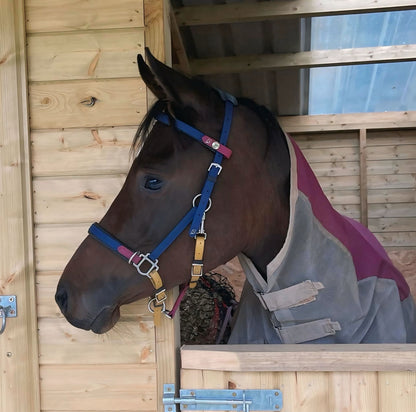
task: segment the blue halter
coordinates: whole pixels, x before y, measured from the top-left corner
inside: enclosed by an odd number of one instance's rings
[[[207,178],[200,194],[195,196],[192,207],[171,231],[155,248],[152,252],[145,254],[133,251],[105,230],[97,223],[92,224],[88,232],[90,235],[106,247],[124,259],[130,264],[136,267],[139,274],[150,278],[150,273],[154,270],[158,270],[158,259],[163,252],[171,245],[180,234],[190,225],[189,236],[193,238],[202,234],[206,237],[204,226],[205,213],[209,210],[211,203],[210,197],[218,177],[221,172],[222,168],[221,164],[224,157],[229,158],[233,152],[226,146],[228,139],[231,127],[233,115],[233,109],[237,102],[235,98],[223,92],[219,92],[225,103],[225,112],[221,134],[219,142],[203,133],[191,126],[177,119],[171,119],[166,113],[160,113],[154,117],[156,120],[167,126],[173,126],[178,130],[182,132],[201,143],[208,148],[215,152],[214,158],[208,169]],[[195,203],[199,197],[199,203]]]

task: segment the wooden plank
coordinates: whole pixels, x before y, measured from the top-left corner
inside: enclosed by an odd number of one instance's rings
[[[350,372],[350,389],[351,403],[350,412],[379,412],[378,376],[378,372]]]
[[[370,231],[375,232],[416,232],[416,217],[402,217],[388,218],[390,217],[381,218],[370,218],[368,224]]]
[[[323,115],[294,116],[278,117],[279,122],[288,133],[297,133],[348,130],[360,130],[365,125],[366,130],[373,129],[392,129],[415,128],[416,122],[416,111],[406,111],[404,112],[363,113]]]
[[[399,218],[416,217],[416,197],[415,202],[411,203],[377,203],[369,205],[369,217],[374,218]]]
[[[363,225],[367,227],[368,225],[368,195],[367,180],[368,182],[367,173],[367,160],[368,156],[367,151],[367,133],[366,129],[360,129],[359,133],[360,151],[360,220]]]
[[[412,372],[379,372],[379,398],[380,412],[395,411],[400,411],[411,412],[416,410],[416,373]]]
[[[128,319],[121,319],[115,328],[103,335],[97,335],[93,333],[78,329],[72,326],[64,318],[40,318],[39,323],[39,336],[40,356],[39,361],[41,365],[52,364],[66,365],[73,364],[91,365],[130,364],[155,364],[155,350],[154,329],[152,320]]]
[[[36,277],[37,305],[37,313],[40,318],[64,318],[55,301],[54,297],[59,279],[63,271],[47,271],[45,272],[37,272]],[[138,301],[121,307],[121,319],[125,321],[134,319],[138,322],[144,322],[145,325],[147,321],[152,320],[152,316],[148,311],[148,302],[146,298]]]
[[[144,0],[145,26],[145,37],[146,45],[157,59],[164,62],[168,65],[172,65],[171,44],[170,17],[170,3],[166,0]]]
[[[7,319],[6,328],[0,338],[0,412],[17,411],[39,411],[38,341],[37,340],[35,291],[33,261],[33,230],[30,182],[30,159],[27,105],[27,87],[24,18],[24,2],[20,0],[12,1],[0,0],[0,189],[0,295],[17,295],[18,317]]]
[[[219,370],[226,371],[373,371],[416,370],[416,344],[396,345],[390,344],[347,345],[343,344],[335,345],[320,345],[306,344],[304,345],[229,345],[225,346],[217,345],[184,346],[181,350],[182,368],[187,369]],[[383,361],[380,363],[380,352],[384,352]]]
[[[398,189],[390,188],[388,186],[383,190],[369,190],[369,203],[404,203],[414,203],[416,200],[416,188],[415,186],[409,189]]]
[[[416,136],[412,144],[399,144],[378,146],[374,146],[368,147],[368,160],[378,160],[401,159],[411,159],[416,160]]]
[[[412,61],[416,59],[416,44],[408,44],[404,45],[384,46],[359,48],[326,50],[319,50],[291,53],[281,53],[271,54],[230,56],[190,60],[191,73],[194,75],[207,75],[233,73],[242,73],[257,70],[271,70],[287,68],[305,68],[363,64],[367,64]]]
[[[387,11],[413,9],[415,5],[413,1],[409,0],[399,1],[380,0],[376,1],[372,0],[367,0],[361,1],[355,0],[351,0],[347,2],[336,2],[329,0],[322,0],[318,2],[313,2],[306,0],[293,0],[289,2],[272,2],[248,3],[249,2],[198,6],[191,6],[178,8],[175,12],[177,21],[180,26],[204,25],[211,24],[236,23],[271,20],[290,17],[308,17],[328,15],[361,13]]]
[[[359,175],[355,176],[320,176],[318,179],[320,184],[324,191],[328,191],[332,190],[337,191],[354,191],[358,190],[359,186]]]
[[[25,0],[26,11],[26,29],[28,33],[39,32],[72,31],[76,30],[120,28],[133,27],[143,27],[143,4],[142,0],[119,0],[116,2],[108,0],[71,1],[65,0]]]
[[[177,66],[181,72],[185,73],[190,74],[191,71],[189,61],[187,54],[177,22],[172,10],[171,9],[170,15],[170,19],[172,42],[172,51],[174,55],[178,61],[178,65]]]
[[[377,146],[382,146],[386,145],[390,146],[395,145],[412,145],[416,144],[416,128],[412,129],[386,130],[376,130],[368,132],[368,147]],[[388,112],[385,113],[388,114]]]
[[[89,224],[79,224],[77,225],[40,225],[35,228],[35,257],[36,267],[38,271],[47,271],[51,270],[56,271],[63,270],[69,260],[81,242],[87,236]]]
[[[179,378],[178,358],[179,354],[178,350],[180,343],[179,316],[171,320],[163,316],[160,326],[156,327],[155,339],[156,339],[157,380],[156,384],[157,400],[157,410],[160,411],[164,410],[163,401],[163,385],[166,383],[173,383],[178,384]],[[147,46],[155,57],[171,66],[172,59],[171,52],[171,42],[169,22],[170,8],[170,4],[168,0],[144,0],[145,30],[145,40]],[[171,308],[178,295],[178,288],[175,288],[168,293],[167,307]],[[147,92],[146,100],[148,109],[153,101],[152,93]]]
[[[359,140],[356,132],[347,130],[346,131],[342,130],[340,125],[340,130],[331,132],[331,131],[324,133],[313,133],[297,134],[293,136],[294,139],[302,150],[307,149],[312,149],[321,148],[325,149],[344,148],[353,148],[351,147],[359,148]]]
[[[88,410],[145,411],[156,410],[156,397],[155,388],[156,378],[155,369],[147,365],[70,365],[66,366],[60,365],[45,365],[40,368],[41,383],[41,406],[43,410]]]
[[[144,28],[134,29],[112,31],[101,31],[50,33],[38,35],[32,35],[27,37],[29,81],[43,81],[66,80],[98,78],[118,78],[129,77],[138,78],[136,55],[144,51]]]
[[[382,245],[390,250],[405,249],[416,249],[416,232],[406,231],[408,232],[393,232],[373,233]]]
[[[394,174],[392,175],[374,175],[368,176],[368,183],[369,191],[373,190],[375,192],[378,190],[392,190],[394,193],[394,189],[414,189],[416,186],[416,177],[412,174],[402,174],[398,175]]]
[[[32,151],[32,172],[34,176],[56,176],[110,174],[125,174],[128,170],[130,163],[129,153],[132,141],[137,128],[136,126],[128,127],[100,128],[37,130],[31,132]]]
[[[318,179],[322,176],[359,176],[360,173],[359,164],[358,162],[340,161],[336,161],[332,162],[328,162],[314,163],[310,165],[315,174],[317,175]]]
[[[302,148],[302,152],[308,161],[308,162],[312,164],[322,162],[338,162],[340,161],[357,162],[360,160],[360,153],[358,147],[337,147],[329,148],[315,147],[313,144],[311,148]]]
[[[368,169],[368,174],[371,175],[380,174],[384,175],[389,174],[412,174],[416,173],[416,161],[413,159],[407,159],[403,160],[397,159],[393,159],[389,160],[378,160],[374,161],[370,160],[367,161]]]
[[[62,82],[40,83],[35,83],[30,86],[29,97],[31,110],[30,115],[32,129],[79,127],[92,127],[137,125],[146,112],[145,88],[143,82],[139,79],[128,79],[90,80],[83,80]]]
[[[114,176],[104,176],[68,178],[38,178],[33,180],[34,206],[34,220],[36,224],[43,223],[88,223],[100,220],[105,213],[120,190],[125,179],[125,175],[116,175]]]

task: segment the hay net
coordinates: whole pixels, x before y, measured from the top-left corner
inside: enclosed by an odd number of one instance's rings
[[[237,305],[234,289],[226,277],[218,273],[210,272],[207,274],[202,275],[196,287],[188,290],[180,306],[180,317],[181,339],[181,344],[218,344],[227,343],[231,330],[230,322]]]

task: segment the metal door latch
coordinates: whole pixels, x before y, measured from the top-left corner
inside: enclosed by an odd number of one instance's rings
[[[15,295],[9,295],[7,296],[0,296],[0,335],[3,333],[6,327],[6,318],[12,317],[16,317],[17,315],[17,308],[16,301],[17,299]]]
[[[175,398],[175,386],[172,384],[165,384],[163,398],[164,412],[172,412],[176,411],[176,405],[179,404],[181,410],[193,411],[194,410],[198,411],[202,410],[211,411],[241,411],[245,412],[256,411],[280,411],[282,407],[282,395],[281,391],[276,389],[272,390],[221,390],[199,389],[181,389],[179,398]]]

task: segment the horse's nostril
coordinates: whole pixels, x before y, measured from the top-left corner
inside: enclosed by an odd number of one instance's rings
[[[59,287],[56,293],[55,298],[56,302],[60,308],[63,314],[65,314],[68,308],[68,295],[64,287]]]

